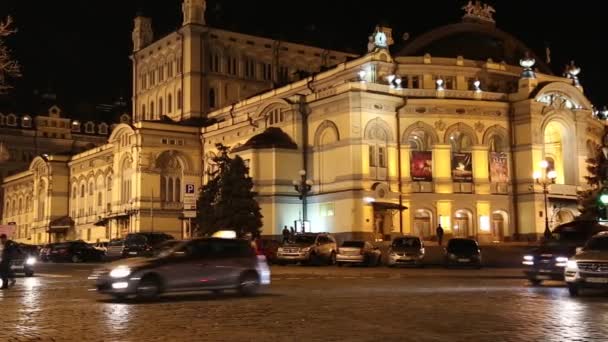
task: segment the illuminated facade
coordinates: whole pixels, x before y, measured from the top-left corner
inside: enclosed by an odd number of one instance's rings
[[[431,240],[439,223],[448,236],[474,237],[483,242],[535,239],[543,233],[546,214],[554,225],[576,216],[576,192],[585,186],[585,160],[601,141],[605,122],[598,120],[577,79],[580,69],[571,64],[564,76],[553,76],[548,66],[526,53],[529,49],[514,37],[496,28],[490,12],[486,13],[471,5],[461,23],[441,27],[410,41],[400,51],[391,51],[391,29],[378,26],[369,40],[368,53],[360,57],[209,28],[204,23],[205,1],[183,1],[184,25],[177,31],[154,42],[149,18],[137,17],[133,34],[133,125],[118,125],[106,144],[66,159],[65,216],[73,220],[71,235],[91,242],[122,236],[128,232],[156,230],[187,238],[192,196],[186,199],[187,184],[199,188],[212,170],[216,142],[229,146],[248,163],[263,214],[263,235],[279,235],[283,226],[292,226],[305,219],[312,231],[329,231],[341,237],[386,238],[395,234],[415,234]],[[545,213],[542,189],[532,179],[542,160],[547,160],[545,171],[554,171],[557,176],[549,194],[549,213]],[[301,169],[312,186],[304,207],[292,182],[300,180]],[[28,172],[5,181],[5,190],[35,170],[34,163]],[[301,69],[315,74],[299,79],[293,72]],[[214,119],[216,123],[202,128],[198,118]]]

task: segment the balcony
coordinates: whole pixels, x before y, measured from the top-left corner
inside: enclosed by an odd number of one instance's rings
[[[578,189],[576,185],[558,184],[552,184],[549,188],[549,196],[566,197],[571,197],[576,198],[577,196]]]

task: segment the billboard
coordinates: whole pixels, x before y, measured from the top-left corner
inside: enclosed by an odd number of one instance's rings
[[[472,154],[469,152],[453,152],[452,155],[452,159],[451,163],[452,167],[452,177],[453,181],[458,182],[473,182],[472,163]]]
[[[508,182],[509,178],[508,173],[508,163],[507,154],[503,152],[490,152],[490,181],[494,183],[504,183]]]
[[[411,155],[410,168],[410,175],[413,181],[423,181],[428,182],[432,181],[432,152],[428,151],[413,151]]]

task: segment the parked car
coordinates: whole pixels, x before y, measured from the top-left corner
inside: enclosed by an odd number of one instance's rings
[[[122,253],[123,258],[124,257],[150,256],[152,254],[152,250],[154,246],[162,242],[173,239],[172,236],[164,233],[156,232],[139,232],[137,233],[130,233],[125,237],[124,246]]]
[[[105,254],[108,259],[120,258],[123,256],[124,244],[124,239],[111,239],[108,243],[107,249]]]
[[[565,268],[569,258],[574,256],[578,247],[583,247],[588,240],[596,234],[603,231],[608,231],[608,227],[602,225],[595,221],[590,221],[576,220],[559,226],[554,229],[552,233],[552,238],[543,240],[538,248],[536,248],[525,255],[522,262],[525,267],[524,273],[527,279],[534,285],[539,285],[545,280],[554,280],[563,281]]]
[[[50,257],[50,253],[54,245],[56,245],[56,243],[49,243],[51,244],[47,244],[42,247],[39,252],[39,260],[46,262],[51,260],[48,258]]]
[[[608,232],[600,232],[589,240],[583,248],[579,248],[579,252],[568,261],[565,270],[565,279],[567,283],[570,295],[575,296],[579,295],[580,290],[586,288],[591,288],[608,289]]]
[[[388,251],[387,263],[390,268],[398,265],[413,265],[421,267],[423,264],[423,260],[425,255],[425,251],[423,243],[418,236],[405,236],[401,237],[396,237],[392,242]]]
[[[270,270],[263,256],[257,255],[248,241],[239,239],[203,238],[183,242],[177,245],[167,253],[157,258],[133,258],[117,261],[95,271],[88,279],[95,280],[95,285],[98,292],[111,295],[117,298],[124,298],[133,295],[137,297],[150,299],[167,292],[175,292],[201,290],[208,290],[216,292],[229,289],[235,289],[244,295],[250,295],[256,293],[260,286],[270,284]]]
[[[256,242],[258,253],[265,256],[268,263],[270,264],[276,262],[277,254],[278,249],[280,245],[279,241],[272,239],[257,239]]]
[[[446,267],[455,266],[473,266],[478,268],[482,268],[482,259],[480,250],[477,242],[473,239],[461,238],[453,238],[448,241],[447,246],[444,251],[444,263]]]
[[[278,248],[277,253],[277,263],[282,264],[302,262],[300,263],[317,264],[323,262],[330,265],[335,264],[337,249],[337,244],[333,236],[327,233],[301,233],[295,235],[292,240]]]
[[[103,257],[104,253],[96,249],[83,241],[71,241],[69,242],[57,243],[52,246],[49,256],[49,260],[55,262],[66,261],[70,261],[74,263],[93,261],[101,261]]]
[[[364,264],[368,266],[378,266],[381,261],[381,252],[379,248],[366,241],[356,240],[352,240],[350,241],[344,241],[338,249],[336,257],[336,263],[339,267],[345,264]]]

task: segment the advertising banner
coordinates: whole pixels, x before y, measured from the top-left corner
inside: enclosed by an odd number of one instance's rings
[[[452,153],[452,177],[453,181],[458,182],[473,182],[472,163],[472,154],[469,152],[460,152],[458,153]]]
[[[507,154],[503,152],[490,152],[490,178],[491,182],[496,183],[504,183],[508,182],[508,165]]]
[[[428,182],[432,181],[432,152],[428,151],[413,151],[411,156],[410,169],[410,175],[413,181],[423,181]]]

